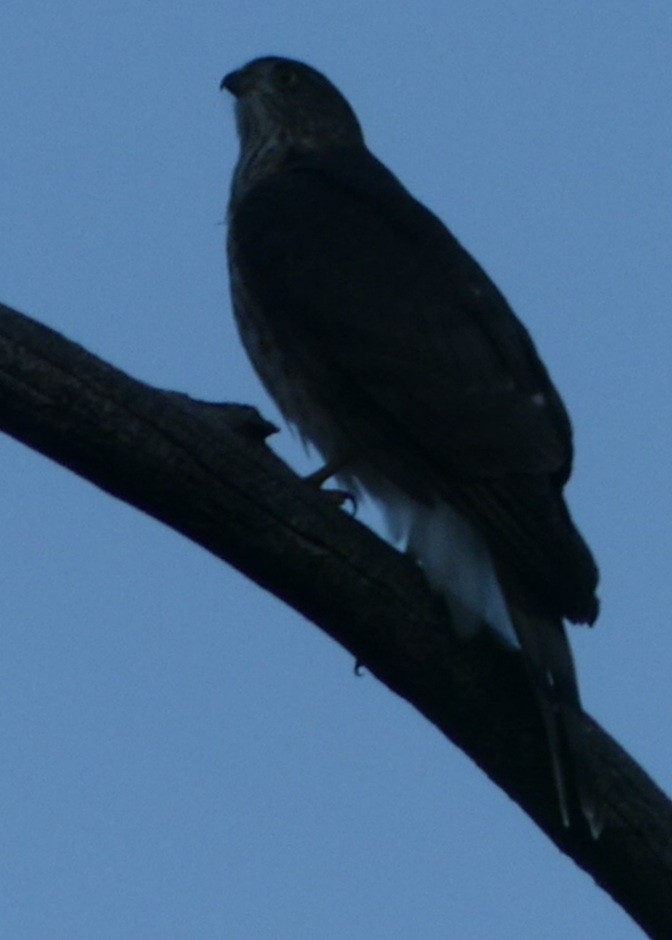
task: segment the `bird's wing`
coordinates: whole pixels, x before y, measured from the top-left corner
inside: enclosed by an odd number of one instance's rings
[[[566,412],[529,337],[489,278],[436,217],[417,202],[366,150],[345,152],[337,158],[306,158],[254,187],[237,208],[231,222],[237,260],[249,296],[266,312],[273,338],[312,398],[323,405],[358,451],[416,499],[428,498],[417,487],[428,483],[474,523],[487,539],[498,567],[547,594],[553,609],[574,620],[593,620],[596,572],[589,551],[571,523],[560,492],[572,465],[571,429]]]

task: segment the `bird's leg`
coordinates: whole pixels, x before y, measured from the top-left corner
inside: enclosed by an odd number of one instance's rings
[[[347,457],[339,457],[330,460],[320,469],[306,476],[304,480],[311,485],[321,489],[322,485],[342,470],[347,463]],[[351,504],[353,516],[357,512],[358,502],[355,494],[348,490],[337,489],[326,491],[328,496],[336,501],[338,505],[342,505],[348,502]]]
[[[340,457],[328,461],[325,465],[318,470],[308,475],[304,478],[305,482],[315,486],[320,489],[325,482],[335,475],[345,466],[346,460]]]
[[[342,506],[349,502],[351,511],[353,517],[357,514],[358,506],[358,500],[356,496],[352,491],[340,489],[324,491],[329,498],[334,500],[338,506]]]

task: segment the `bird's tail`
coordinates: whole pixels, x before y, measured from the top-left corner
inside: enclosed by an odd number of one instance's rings
[[[576,674],[572,655],[562,622],[528,615],[516,608],[511,615],[526,664],[538,701],[548,743],[554,781],[563,823],[568,828],[572,823],[572,806],[577,806],[593,837],[598,838],[604,825],[603,808],[595,790],[594,780],[587,761],[588,745]]]

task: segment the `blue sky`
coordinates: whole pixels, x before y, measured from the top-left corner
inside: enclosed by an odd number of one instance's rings
[[[209,399],[243,401],[276,415],[244,358],[232,323],[224,263],[224,212],[236,145],[230,100],[217,92],[222,74],[258,54],[279,53],[302,58],[326,72],[354,103],[372,149],[443,218],[495,279],[533,334],[574,418],[578,455],[570,495],[573,511],[601,564],[603,613],[595,630],[572,630],[586,706],[668,791],[672,790],[670,610],[672,606],[672,328],[671,97],[672,7],[661,2],[400,2],[180,3],[6,0],[1,7],[0,299],[40,319],[140,379]],[[3,589],[0,595],[0,932],[17,940],[37,938],[406,938],[637,938],[638,929],[438,732],[369,676],[354,679],[350,658],[303,619],[186,540],[5,437],[2,450]],[[308,466],[297,444],[285,432],[274,445],[297,466]]]

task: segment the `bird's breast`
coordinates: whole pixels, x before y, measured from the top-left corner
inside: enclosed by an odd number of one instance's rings
[[[334,417],[320,405],[300,366],[279,340],[265,311],[246,287],[236,265],[231,265],[231,290],[235,317],[242,342],[256,372],[286,420],[296,429],[304,442],[313,445],[327,461],[338,460],[348,449],[347,442]]]

